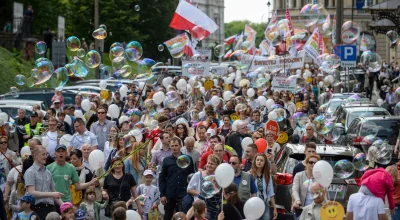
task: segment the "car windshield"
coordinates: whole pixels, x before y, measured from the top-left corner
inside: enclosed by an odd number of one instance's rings
[[[331,113],[330,114],[334,113],[340,104],[344,102],[342,101],[332,101],[332,103],[331,101],[327,110],[327,113]]]
[[[362,117],[369,116],[373,116],[384,115],[388,115],[388,112],[386,111],[379,110],[377,111],[365,111],[353,112],[349,114],[347,121],[347,126],[349,126],[354,119],[360,116],[364,116]]]
[[[383,140],[388,140],[389,144],[391,145],[395,145],[398,137],[400,126],[400,120],[398,119],[396,120],[378,120],[368,121],[364,123],[363,124],[361,129],[360,136],[364,137],[368,135],[374,134],[378,137]]]

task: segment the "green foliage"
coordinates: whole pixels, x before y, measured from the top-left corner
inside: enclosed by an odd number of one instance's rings
[[[225,23],[225,36],[228,37],[229,37],[236,34],[241,34],[244,30],[246,24],[250,25],[256,32],[257,30],[256,47],[257,47],[264,38],[265,38],[264,33],[266,26],[265,24],[257,23],[253,23],[249,21],[245,20],[246,21],[234,21],[227,23]]]
[[[15,82],[15,76],[19,74],[25,75],[27,78],[30,76],[30,72],[33,67],[33,63],[32,62],[28,62],[22,59],[20,54],[10,52],[4,48],[0,47],[0,69],[2,70],[0,74],[2,81],[0,85],[0,94],[4,93],[9,92],[10,87],[15,86],[20,89],[25,88],[27,87],[16,86],[18,85]]]

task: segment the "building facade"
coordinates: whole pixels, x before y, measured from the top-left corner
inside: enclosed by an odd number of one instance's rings
[[[400,62],[400,49],[393,47],[391,48],[389,39],[383,34],[379,34],[372,31],[370,27],[375,25],[375,21],[373,21],[369,8],[370,7],[385,1],[386,0],[365,0],[365,4],[362,10],[357,10],[354,5],[352,9],[352,4],[353,0],[339,0],[343,2],[343,22],[352,20],[361,26],[361,33],[359,38],[357,41],[357,47],[359,48],[361,38],[363,34],[367,39],[368,45],[368,49],[377,53],[384,59],[391,62],[393,57]],[[285,18],[286,3],[289,7],[293,25],[296,28],[308,29],[305,26],[305,18],[299,13],[302,7],[307,4],[315,4],[323,2],[327,14],[329,14],[332,21],[336,12],[337,0],[273,0],[273,12],[277,10],[278,20]],[[332,45],[331,36],[323,35],[328,51],[332,52]],[[361,52],[358,50],[359,56]],[[399,1],[400,6],[400,0]]]
[[[198,8],[206,14],[217,24],[219,28],[212,34],[203,40],[202,41],[202,47],[214,47],[216,42],[218,44],[222,43],[225,38],[224,31],[224,0],[195,0],[193,5],[197,5]]]

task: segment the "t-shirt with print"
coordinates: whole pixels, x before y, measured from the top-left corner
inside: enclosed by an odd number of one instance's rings
[[[87,218],[85,219],[92,219],[94,220],[95,218],[95,213],[94,206],[95,205],[91,204],[86,203],[86,214]]]
[[[159,201],[160,197],[160,193],[158,187],[152,185],[148,186],[147,186],[144,184],[140,184],[136,189],[138,195],[145,195],[146,200],[145,198],[143,209],[144,213],[149,213],[150,210],[154,202],[155,202]]]
[[[70,184],[74,184],[79,182],[79,177],[74,166],[68,163],[66,163],[62,166],[59,165],[55,162],[47,166],[47,168],[52,174],[54,180],[55,186],[56,191],[62,193],[66,196],[62,197],[62,202],[72,202],[71,197]]]

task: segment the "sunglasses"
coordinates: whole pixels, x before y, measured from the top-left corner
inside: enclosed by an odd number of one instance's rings
[[[308,164],[313,165],[317,163],[317,162],[312,161],[308,161]]]
[[[260,139],[262,137],[254,137],[254,139]]]
[[[239,163],[235,162],[229,162],[229,164],[233,165],[237,165]]]
[[[97,114],[105,114],[105,112],[97,112]]]
[[[0,142],[0,144],[7,144],[7,142]]]
[[[305,129],[308,130],[313,130],[311,129]]]

